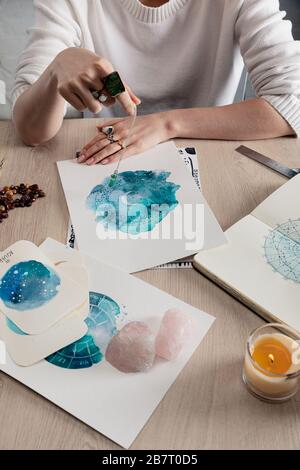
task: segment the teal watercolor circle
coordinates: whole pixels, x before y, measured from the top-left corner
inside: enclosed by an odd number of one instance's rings
[[[166,180],[171,176],[171,172],[158,170],[152,171],[139,170],[119,173],[113,185],[111,185],[111,176],[104,179],[102,183],[93,188],[86,200],[86,205],[96,216],[96,222],[102,224],[105,229],[137,235],[143,232],[151,232],[169,213],[175,209],[178,204],[176,197],[176,193],[181,186]]]
[[[84,337],[52,354],[46,358],[48,362],[59,367],[69,369],[82,369],[91,367],[101,362],[104,356],[98,341],[97,337],[103,334],[107,338],[113,337],[117,332],[116,322],[117,318],[120,314],[120,307],[113,299],[106,295],[94,292],[90,292],[90,311],[86,321],[88,328],[88,332]]]

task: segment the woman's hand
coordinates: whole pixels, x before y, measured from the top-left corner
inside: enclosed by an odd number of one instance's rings
[[[121,147],[128,137],[128,132],[132,118],[114,119],[108,121],[104,121],[101,126],[97,126],[99,134],[82,149],[78,162],[90,165],[101,163],[106,164],[116,161],[121,157],[124,158],[143,152],[160,143],[170,139],[176,137],[174,125],[172,121],[172,111],[167,112],[138,117],[127,144],[126,148]],[[113,126],[114,130],[114,138],[115,142],[111,144],[106,135],[101,132],[101,129],[106,126]]]
[[[84,48],[68,48],[61,52],[54,60],[51,65],[51,71],[56,80],[58,93],[75,108],[80,111],[88,109],[93,113],[101,112],[102,104],[94,98],[91,92],[101,90],[104,86],[101,79],[114,71],[112,64],[107,60]],[[129,87],[125,84],[126,91],[122,93],[116,98],[128,114],[132,115],[134,111],[134,105],[141,102],[134,94]],[[108,97],[105,106],[110,106],[116,102],[114,98]]]

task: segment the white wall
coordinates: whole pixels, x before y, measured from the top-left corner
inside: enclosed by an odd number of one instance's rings
[[[33,11],[32,0],[0,0],[0,80],[4,81],[6,85],[6,105],[0,104],[0,118],[10,118],[11,100],[10,96],[14,80],[14,73],[19,55],[27,41],[27,29],[33,22]]]
[[[11,115],[11,92],[13,87],[15,71],[19,56],[25,46],[28,39],[28,28],[33,25],[34,19],[33,4],[33,0],[0,0],[0,115],[0,119],[10,119]],[[80,117],[83,115],[70,106],[68,109],[67,117]],[[3,97],[4,87],[1,81],[5,83],[6,92],[4,101]],[[6,104],[1,104],[3,101]]]

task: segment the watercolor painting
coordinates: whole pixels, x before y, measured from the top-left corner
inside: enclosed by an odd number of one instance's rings
[[[6,323],[9,329],[15,333],[19,335],[26,336],[27,336],[27,333],[26,333],[17,326],[13,321],[6,317]]]
[[[100,222],[108,229],[136,235],[142,232],[151,232],[169,213],[175,209],[178,204],[176,197],[176,192],[182,187],[166,180],[170,177],[171,172],[158,170],[152,171],[138,170],[119,173],[113,187],[109,187],[110,176],[104,179],[102,183],[94,187],[87,198],[86,204],[87,208],[93,211],[96,216],[96,222]]]
[[[86,320],[88,331],[84,337],[52,354],[45,359],[50,363],[61,368],[72,369],[79,369],[88,368],[103,361],[105,349],[111,338],[118,332],[117,325],[117,320],[121,315],[121,310],[119,305],[112,299],[106,295],[94,292],[90,292],[90,310],[89,315]]]
[[[264,249],[267,262],[270,264],[274,271],[280,273],[284,278],[300,283],[300,219],[296,220],[290,220],[280,225],[270,232],[265,241]]]
[[[56,272],[51,268],[38,261],[30,260],[18,263],[12,266],[5,274],[0,281],[0,297],[7,308],[22,311],[31,310],[42,306],[54,298],[58,293],[61,281]]]

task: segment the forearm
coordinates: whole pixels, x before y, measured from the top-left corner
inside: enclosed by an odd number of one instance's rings
[[[187,109],[170,111],[167,116],[168,126],[172,138],[193,138],[223,140],[255,140],[280,137],[294,134],[293,130],[281,115],[267,102],[264,99],[258,98],[243,102],[221,107]]]
[[[65,101],[58,92],[57,85],[57,81],[53,73],[50,65],[36,82],[17,99],[13,112],[13,121],[17,132],[25,144],[34,146],[46,142],[56,135],[62,124],[64,115]]]

